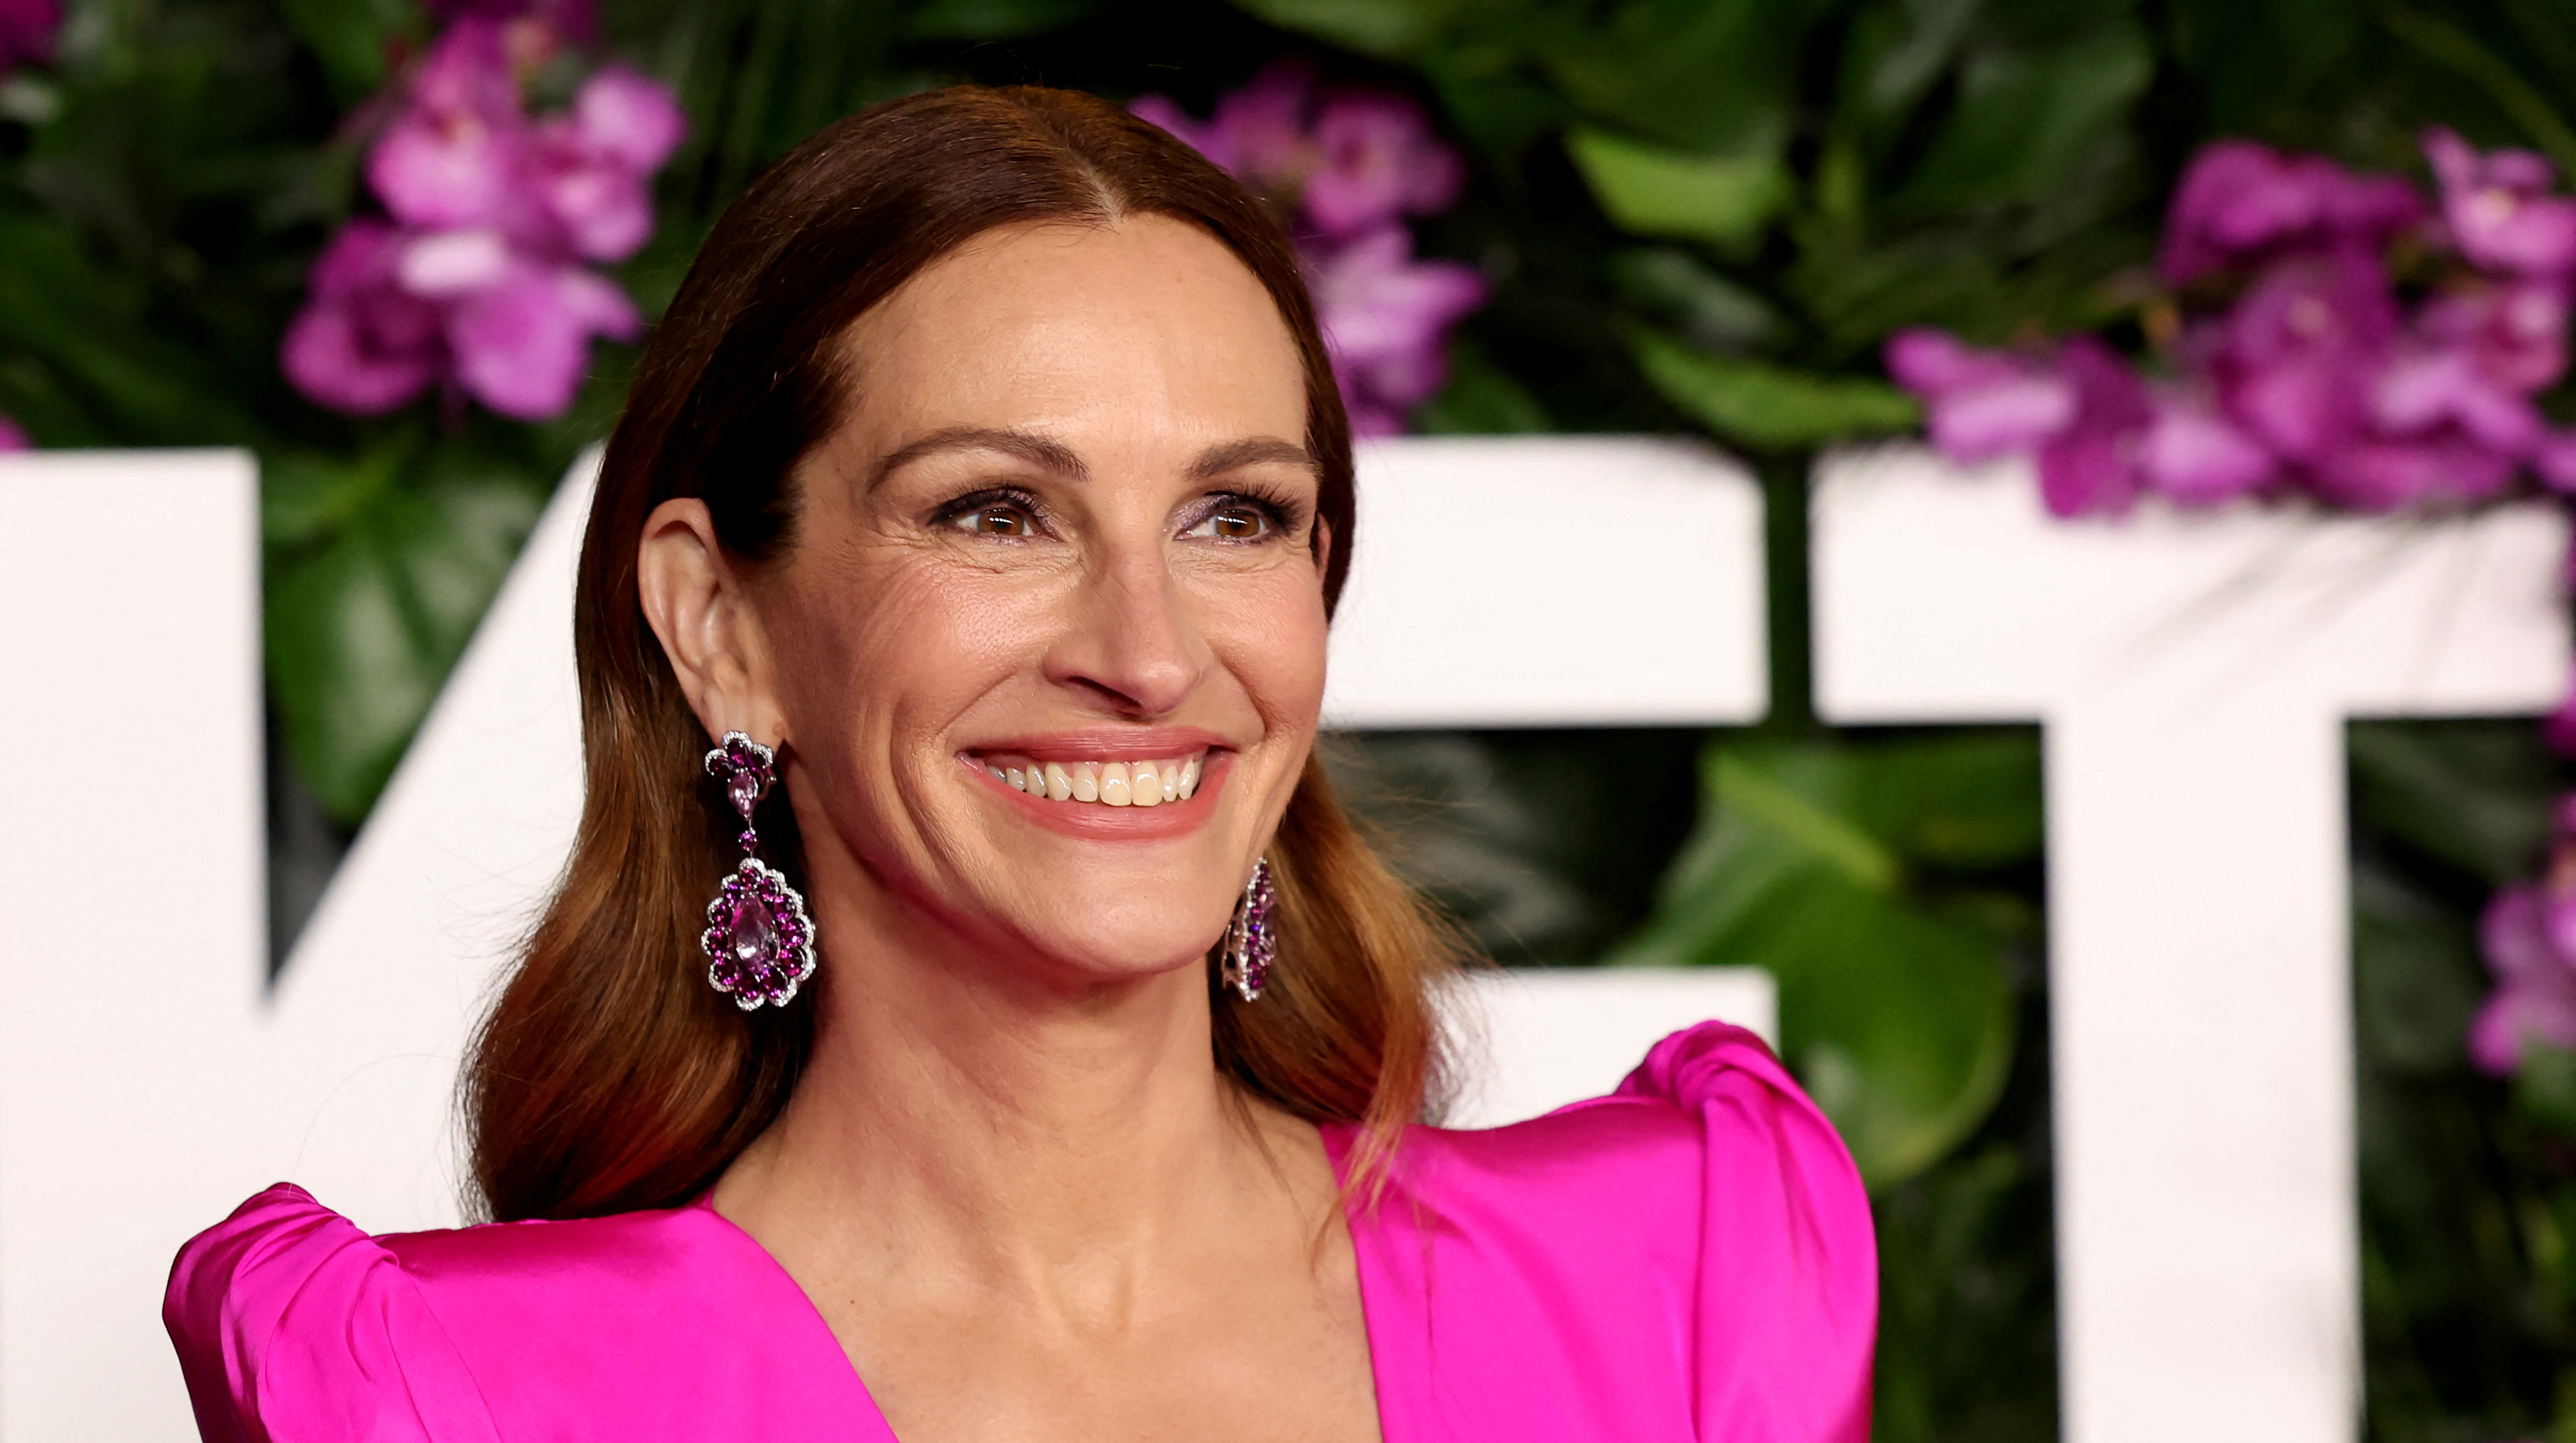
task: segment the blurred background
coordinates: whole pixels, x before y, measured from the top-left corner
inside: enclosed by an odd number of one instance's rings
[[[45,448],[240,445],[261,460],[274,956],[282,960],[558,480],[613,421],[641,338],[723,206],[758,169],[825,123],[875,101],[958,80],[1074,86],[1136,105],[1254,183],[1296,227],[1362,429],[1430,433],[1699,433],[1756,468],[1768,502],[1773,715],[1747,730],[1364,734],[1335,740],[1332,763],[1414,878],[1502,963],[1573,968],[1640,959],[1761,965],[1779,979],[1782,1050],[1829,1102],[1874,1189],[1884,1266],[1879,1438],[2038,1441],[2056,1436],[2040,760],[2036,729],[1829,730],[1809,704],[1806,485],[1825,447],[1924,430],[1957,460],[2030,453],[2066,525],[2106,525],[2135,498],[2393,511],[2471,506],[2576,484],[2563,372],[2576,211],[2553,172],[2576,166],[2576,12],[2553,0],[769,0],[0,0],[0,444]],[[2350,738],[2368,1434],[2385,1441],[2576,1437],[2576,816],[2555,816],[2576,724],[2356,722]]]

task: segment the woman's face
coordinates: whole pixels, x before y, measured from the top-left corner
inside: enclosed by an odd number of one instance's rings
[[[797,525],[787,553],[748,584],[762,657],[755,669],[788,750],[786,778],[805,837],[828,952],[843,887],[859,926],[887,926],[912,908],[1081,984],[1185,966],[1210,948],[1288,799],[1313,742],[1324,677],[1326,625],[1315,536],[1320,483],[1303,444],[1307,401],[1297,347],[1268,294],[1234,255],[1191,225],[1144,216],[1106,227],[1038,226],[996,230],[920,273],[858,322],[846,338],[852,396],[842,426],[796,468]]]

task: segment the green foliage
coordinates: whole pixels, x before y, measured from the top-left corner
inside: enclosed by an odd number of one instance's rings
[[[2014,1048],[2015,1018],[2009,955],[2036,940],[2036,914],[2009,890],[1961,883],[1955,875],[2029,862],[2040,840],[2036,748],[2029,735],[2011,732],[1872,742],[1715,743],[1703,761],[1701,824],[1665,879],[1655,916],[1611,959],[1614,964],[1751,965],[1768,969],[1779,983],[1783,1053],[1839,1128],[1874,1189],[1915,1176],[1975,1130],[1998,1098]]]
[[[1791,196],[1788,176],[1775,155],[1713,156],[1668,150],[1589,128],[1577,128],[1567,135],[1568,150],[1613,222],[1633,234],[1699,240],[1733,250],[1753,240]]]
[[[2489,1079],[2468,1065],[2462,1037],[2491,982],[2477,952],[2476,919],[2495,881],[2528,875],[2538,863],[2549,796],[2566,778],[2527,722],[2359,723],[2350,728],[2355,825],[2353,950],[2368,1436],[2382,1443],[2576,1434],[2576,1122],[2576,1055],[2540,1047],[2516,1081]]]
[[[1753,359],[1704,353],[1655,331],[1639,327],[1630,340],[1644,377],[1653,387],[1721,438],[1760,449],[1806,448],[1859,435],[1909,429],[1919,421],[1920,409],[1915,399],[1885,383],[1864,378],[1825,378]]]

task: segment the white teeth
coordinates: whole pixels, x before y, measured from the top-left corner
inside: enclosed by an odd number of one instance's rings
[[[1189,800],[1201,781],[1203,753],[1185,757],[1111,762],[1027,762],[1023,767],[986,763],[982,764],[998,780],[1033,797],[1057,801],[1080,801],[1118,807],[1149,807]]]

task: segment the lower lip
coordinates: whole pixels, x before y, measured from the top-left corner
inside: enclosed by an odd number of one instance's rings
[[[1200,782],[1190,798],[1166,801],[1152,807],[1118,806],[1038,798],[1011,786],[971,756],[959,758],[974,778],[1037,824],[1061,834],[1091,840],[1118,841],[1149,841],[1181,836],[1200,828],[1211,815],[1215,796],[1230,768],[1231,753],[1211,753],[1203,764]]]

